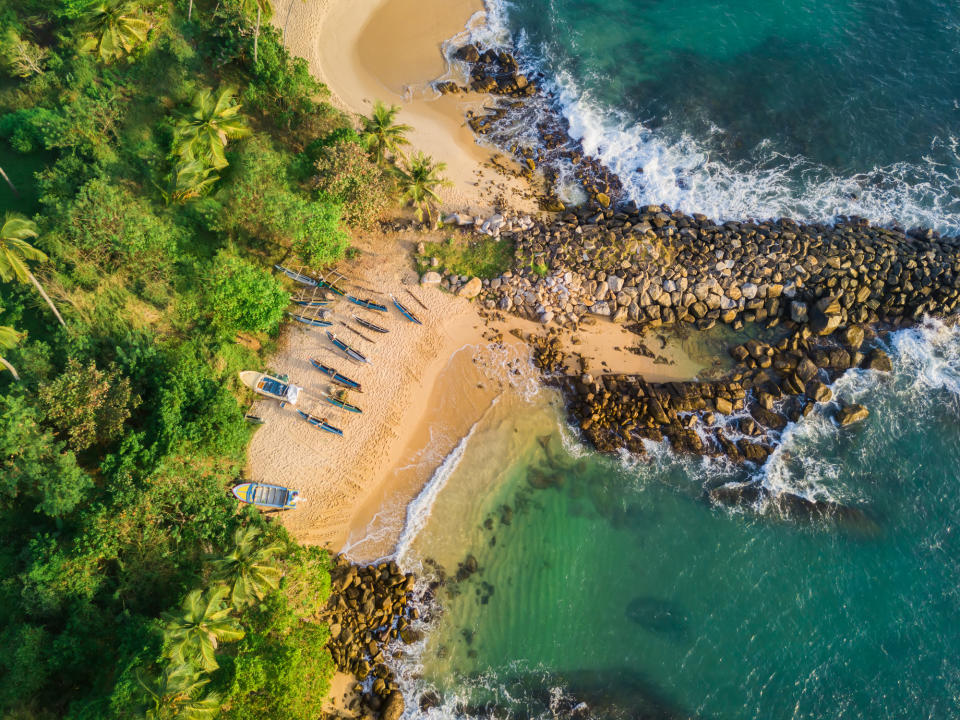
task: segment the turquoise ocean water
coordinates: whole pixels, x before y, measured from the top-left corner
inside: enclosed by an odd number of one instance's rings
[[[678,457],[651,443],[648,460],[597,456],[578,442],[550,389],[530,397],[507,393],[473,429],[410,508],[398,554],[405,565],[442,579],[426,637],[400,660],[411,716],[548,718],[561,717],[712,718],[717,720],[960,719],[960,331],[932,322],[886,338],[895,373],[849,372],[834,384],[835,397],[868,405],[869,420],[841,431],[820,411],[785,430],[782,447],[763,471],[729,467],[720,461]],[[906,226],[924,224],[955,233],[960,226],[960,4],[941,0],[797,1],[517,0],[492,6],[489,37],[512,37],[528,69],[540,70],[583,144],[618,171],[635,199],[726,217],[789,215],[821,219],[849,213]],[[784,520],[765,507],[733,512],[707,503],[704,492],[721,483],[758,476],[769,487],[856,506],[866,518],[854,526]],[[416,699],[435,691],[441,704],[421,711]]]
[[[425,640],[402,661],[409,699],[433,688],[444,702],[418,717],[758,718],[777,719],[960,718],[960,503],[960,332],[935,323],[891,336],[892,377],[861,370],[849,373],[833,386],[838,399],[865,402],[873,413],[864,424],[841,430],[821,412],[787,429],[782,447],[760,476],[767,485],[862,508],[868,519],[849,526],[784,520],[763,506],[743,513],[709,505],[704,489],[758,474],[711,460],[676,457],[663,447],[649,444],[651,460],[599,457],[576,442],[549,389],[528,400],[507,398],[478,425],[410,509],[410,531],[401,543],[401,562],[436,578],[441,567],[446,583],[437,590],[438,610]]]

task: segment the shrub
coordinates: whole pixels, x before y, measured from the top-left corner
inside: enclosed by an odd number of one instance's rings
[[[120,186],[102,178],[95,178],[84,185],[58,218],[57,236],[69,245],[81,250],[84,257],[103,267],[121,263],[138,272],[143,271],[156,276],[164,276],[178,256],[177,245],[182,232],[166,217],[157,214],[149,203],[126,187]]]
[[[311,199],[293,187],[289,181],[284,157],[270,147],[265,138],[257,137],[246,143],[233,164],[233,180],[221,195],[227,198],[221,221],[221,227],[262,237],[292,248],[307,264],[322,265],[334,262],[342,257],[348,245],[348,237],[340,227],[340,206],[327,201]]]
[[[84,365],[72,357],[65,370],[54,380],[41,386],[40,398],[47,408],[47,418],[75,451],[85,450],[95,444],[105,445],[119,438],[132,409],[140,404],[139,396],[131,396],[130,380],[119,375],[115,368],[105,373],[99,370],[93,362]]]
[[[209,277],[209,303],[213,309],[215,325],[226,333],[232,334],[238,331],[257,332],[271,332],[276,330],[289,302],[289,296],[280,282],[267,271],[225,251],[220,251],[214,261]]]
[[[391,201],[391,187],[389,179],[380,166],[373,162],[359,142],[348,139],[318,149],[315,167],[317,174],[312,181],[321,198],[342,205],[344,221],[352,227],[369,228],[381,217]]]

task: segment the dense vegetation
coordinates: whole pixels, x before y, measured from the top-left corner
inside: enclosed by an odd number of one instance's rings
[[[369,225],[396,196],[425,197],[424,188],[411,191],[386,161],[403,143],[374,124],[356,131],[348,119],[321,101],[325,90],[286,51],[264,16],[270,3],[238,0],[0,0],[0,211],[5,211],[0,242],[0,405],[0,716],[14,718],[315,718],[332,670],[325,625],[310,622],[329,594],[328,557],[319,550],[301,547],[255,510],[239,510],[227,491],[240,475],[250,431],[244,420],[245,391],[235,380],[238,370],[262,366],[290,296],[266,267],[292,255],[315,267],[336,262],[348,247],[347,225]]]

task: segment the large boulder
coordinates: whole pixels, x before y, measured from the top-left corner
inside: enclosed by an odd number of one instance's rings
[[[428,271],[422,276],[420,281],[421,285],[439,285],[442,281],[442,277],[439,272],[433,271]]]
[[[399,720],[403,715],[405,707],[402,694],[398,691],[393,691],[389,696],[381,713],[382,720]]]
[[[457,291],[457,295],[469,299],[475,298],[482,291],[482,281],[477,277],[473,277]]]
[[[860,404],[851,404],[843,407],[837,412],[836,419],[840,426],[847,426],[863,420],[869,416],[869,412],[867,408]]]

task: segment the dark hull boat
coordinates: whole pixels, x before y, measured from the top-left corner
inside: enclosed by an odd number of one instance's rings
[[[312,358],[310,363],[319,371],[329,376],[333,382],[338,384],[346,388],[360,392],[362,392],[361,384],[340,373],[335,369],[329,366],[323,364]]]
[[[316,282],[318,286],[329,290],[339,296],[344,297],[346,296],[346,293],[335,285],[335,284],[324,280],[320,280]]]
[[[388,308],[384,305],[379,304],[367,299],[360,299],[348,294],[344,297],[350,302],[366,309],[386,313]]]
[[[354,314],[352,316],[355,321],[362,326],[373,331],[380,333],[386,333],[390,331],[386,328],[384,328],[373,323],[363,319]]]
[[[391,298],[395,307],[410,321],[418,325],[422,325],[422,323],[411,311],[398,301],[395,297],[391,295]]]
[[[300,306],[307,307],[323,307],[329,305],[331,301],[321,300],[311,300],[293,299],[292,302]]]
[[[366,363],[370,362],[366,357],[356,350],[351,347],[341,340],[336,337],[330,330],[326,331],[328,337],[335,346],[343,352],[350,358],[356,361]]]
[[[334,397],[329,397],[323,398],[330,404],[350,412],[358,413],[362,413],[362,410],[358,407],[349,403]]]
[[[315,417],[301,410],[298,410],[299,415],[310,424],[319,429],[339,436],[343,436],[343,431],[340,429],[327,423],[325,419]]]
[[[289,313],[291,317],[292,317],[299,322],[315,327],[328,327],[333,325],[333,323],[329,321],[317,318],[310,318],[293,313]]]

